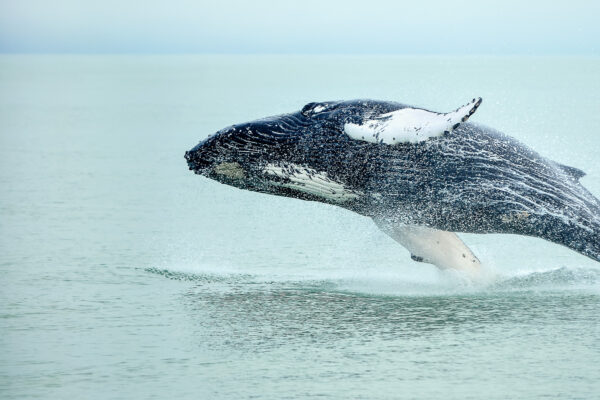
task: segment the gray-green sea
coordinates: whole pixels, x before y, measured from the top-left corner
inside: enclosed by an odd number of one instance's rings
[[[409,253],[379,231],[370,220],[333,206],[241,191],[192,174],[182,155],[201,139],[227,125],[296,110],[311,101],[368,98],[399,101],[441,111],[451,110],[478,95],[485,99],[473,120],[508,133],[550,158],[588,172],[581,183],[600,197],[600,57],[268,56],[94,56],[1,55],[0,61],[0,397],[4,399],[307,399],[503,399],[514,398],[600,399],[600,264],[560,246],[532,238],[509,235],[461,235],[485,265],[489,278],[479,283],[410,259]]]

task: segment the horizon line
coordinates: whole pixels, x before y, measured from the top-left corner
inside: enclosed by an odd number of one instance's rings
[[[188,56],[192,55],[221,56],[247,56],[251,55],[262,56],[405,56],[410,57],[447,56],[478,57],[482,56],[489,57],[518,56],[533,57],[556,56],[585,56],[600,57],[600,52],[514,52],[492,53],[462,53],[440,52],[407,53],[375,52],[357,52],[353,53],[341,52],[166,52],[162,51],[158,52],[149,52],[145,51],[141,52],[74,52],[51,52],[35,51],[31,52],[5,51],[0,51],[0,55],[83,55],[94,56],[98,55],[127,56],[163,56]]]

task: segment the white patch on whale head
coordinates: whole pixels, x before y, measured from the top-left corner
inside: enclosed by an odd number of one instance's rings
[[[268,164],[263,170],[265,174],[282,178],[286,181],[282,182],[270,181],[272,185],[289,188],[308,194],[320,197],[333,202],[342,203],[357,199],[363,194],[357,191],[346,188],[343,184],[335,181],[330,178],[326,172],[320,172],[314,169],[294,164]]]
[[[422,109],[408,107],[381,115],[371,119],[367,119],[361,124],[348,123],[344,125],[344,131],[352,139],[375,143],[382,143],[392,145],[405,142],[414,143],[426,140],[435,136],[439,136],[456,128],[461,122],[465,122],[477,109],[481,103],[481,98],[478,98],[452,112],[442,114]]]
[[[228,163],[222,163],[218,165],[214,168],[215,173],[229,178],[239,180],[245,178],[245,172],[239,163],[235,162]]]

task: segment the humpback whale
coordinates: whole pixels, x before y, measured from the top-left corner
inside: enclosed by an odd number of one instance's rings
[[[305,105],[300,111],[229,126],[206,138],[185,154],[190,171],[241,189],[336,205],[371,218],[381,230],[410,251],[413,260],[433,264],[442,269],[455,269],[472,272],[479,270],[481,262],[455,233],[508,233],[538,237],[567,247],[600,262],[600,202],[578,182],[585,174],[581,170],[552,161],[507,135],[485,126],[467,122],[481,104],[481,98],[476,98],[451,112],[442,113],[394,102],[365,100],[315,102]]]

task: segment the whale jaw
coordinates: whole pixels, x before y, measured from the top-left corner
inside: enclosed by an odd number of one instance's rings
[[[323,199],[327,202],[342,204],[359,199],[363,194],[362,192],[350,189],[345,185],[333,179],[325,172],[318,171],[309,167],[295,164],[285,163],[268,163],[263,170],[265,175],[269,183],[275,186],[287,188],[297,192]]]

